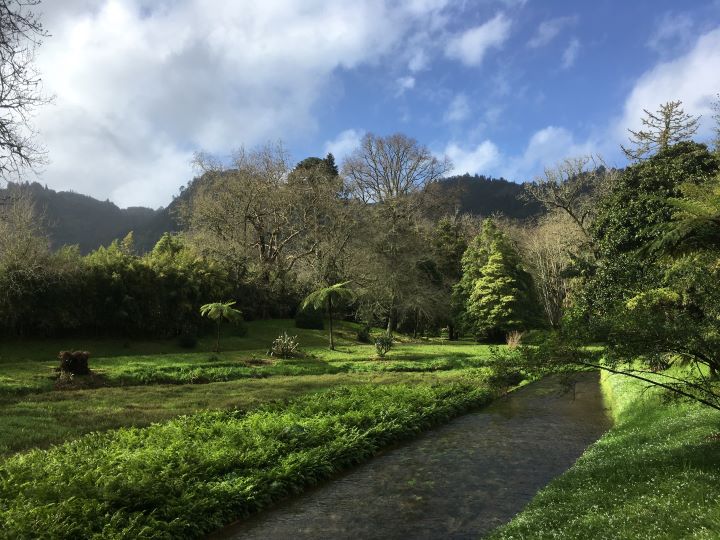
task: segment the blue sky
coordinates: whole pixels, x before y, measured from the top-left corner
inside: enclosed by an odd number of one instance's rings
[[[712,128],[710,104],[720,89],[720,1],[625,1],[584,2],[525,0],[417,0],[213,2],[196,0],[44,0],[44,23],[52,35],[39,50],[38,64],[44,76],[45,90],[55,95],[55,103],[40,111],[35,121],[51,160],[38,180],[56,189],[70,189],[127,205],[164,206],[193,173],[190,163],[194,152],[203,150],[227,157],[235,148],[282,140],[295,160],[333,150],[340,162],[367,130],[381,135],[402,131],[455,162],[456,171],[501,176],[517,181],[529,180],[564,157],[597,152],[611,165],[624,165],[619,149],[627,127],[637,127],[643,107],[653,109],[669,99],[681,99],[690,113],[704,115],[699,138],[708,139]]]

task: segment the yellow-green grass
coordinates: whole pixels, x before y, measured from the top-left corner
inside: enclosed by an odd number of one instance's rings
[[[668,402],[657,390],[648,390],[642,382],[618,375],[603,375],[603,384],[617,424],[584,454],[571,469],[543,489],[511,523],[492,534],[492,539],[573,538],[613,539],[622,538],[665,539],[685,538],[706,539],[720,538],[720,413],[702,405],[685,402]]]
[[[231,409],[248,410],[271,401],[289,399],[303,394],[338,386],[361,385],[408,384],[462,381],[471,378],[482,378],[482,373],[475,371],[449,371],[436,373],[365,373],[284,377],[274,377],[270,379],[248,379],[202,385],[160,385],[53,392],[24,396],[20,400],[0,402],[3,412],[0,416],[0,455],[6,455],[32,448],[43,448],[76,438],[87,433],[129,426],[140,427],[203,410]]]
[[[291,319],[249,322],[247,337],[236,337],[230,332],[221,339],[221,353],[212,353],[213,339],[203,338],[192,353],[182,349],[173,341],[144,342],[120,344],[116,341],[70,339],[4,343],[1,349],[0,374],[0,396],[48,391],[55,387],[56,354],[61,349],[88,349],[92,355],[90,364],[95,376],[88,381],[76,380],[76,385],[115,386],[220,382],[248,378],[260,378],[273,376],[312,375],[375,371],[432,371],[482,367],[489,358],[489,347],[468,342],[454,343],[439,340],[411,342],[400,336],[397,344],[384,360],[378,360],[373,344],[360,344],[355,339],[356,324],[346,323],[339,324],[336,351],[328,350],[326,333],[322,331],[295,329]],[[274,338],[282,331],[297,335],[304,354],[302,358],[283,360],[268,357],[267,352]]]

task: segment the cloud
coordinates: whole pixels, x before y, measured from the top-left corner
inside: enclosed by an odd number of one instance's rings
[[[51,35],[39,50],[38,63],[47,91],[56,95],[55,105],[40,110],[35,122],[51,161],[40,179],[55,189],[71,189],[102,198],[111,197],[120,205],[166,205],[172,193],[192,175],[189,160],[193,152],[200,149],[224,155],[241,145],[251,146],[279,138],[292,142],[317,131],[313,108],[339,70],[347,70],[403,54],[413,33],[425,32],[426,20],[445,6],[444,0],[374,0],[352,3],[318,0],[311,2],[219,2],[210,9],[204,0],[70,0],[43,4],[44,23]]]
[[[341,162],[359,146],[365,133],[365,130],[347,129],[338,134],[334,139],[325,143],[324,148],[325,153],[332,153],[339,164]]]
[[[500,158],[500,153],[496,145],[488,139],[473,147],[465,148],[454,142],[449,142],[444,151],[444,155],[448,157],[453,163],[453,169],[450,175],[459,175],[467,173],[472,174],[488,174],[488,171],[496,167]]]
[[[492,48],[500,48],[510,35],[511,21],[504,14],[499,13],[492,19],[479,26],[470,29],[450,39],[445,50],[447,57],[458,60],[468,66],[480,66],[488,50]]]
[[[467,97],[464,93],[459,93],[454,97],[445,113],[444,118],[445,122],[461,122],[466,119],[467,119],[471,111],[469,101]]]
[[[643,115],[643,109],[656,110],[660,104],[673,100],[681,100],[686,113],[704,116],[698,135],[703,138],[709,136],[712,128],[711,118],[712,114],[711,105],[720,87],[720,69],[712,69],[720,64],[720,27],[700,36],[690,51],[670,61],[661,62],[638,79],[625,102],[622,115],[613,127],[613,136],[616,141],[624,143],[627,139],[627,128],[636,129],[641,125],[640,120]]]
[[[546,45],[552,41],[565,27],[574,24],[577,20],[577,16],[567,16],[565,17],[559,17],[541,22],[537,29],[535,34],[528,43],[528,46],[532,48],[538,48]]]
[[[401,77],[396,80],[397,89],[396,92],[396,97],[403,95],[406,91],[415,88],[415,78],[411,76],[404,76],[406,77]]]
[[[690,14],[666,12],[658,22],[654,32],[648,40],[647,45],[649,48],[661,54],[674,54],[682,50],[686,50],[693,40],[695,23]]]
[[[581,46],[579,41],[577,38],[573,38],[569,43],[563,53],[562,58],[562,68],[567,69],[571,68],[575,63],[579,54]]]

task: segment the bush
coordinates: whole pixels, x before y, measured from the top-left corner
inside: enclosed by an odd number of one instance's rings
[[[90,373],[88,362],[90,354],[88,351],[60,351],[58,355],[60,362],[59,370],[61,374],[86,375]]]
[[[296,356],[298,352],[299,343],[296,336],[289,336],[284,330],[283,333],[275,339],[269,352],[271,356],[282,358],[290,358]]]
[[[303,329],[311,329],[324,330],[324,325],[323,314],[322,310],[312,308],[311,306],[305,309],[297,311],[295,317],[295,327]]]
[[[365,325],[357,330],[357,340],[361,343],[372,343],[370,332],[370,325]]]
[[[393,337],[384,335],[379,337],[375,341],[375,345],[376,351],[379,357],[385,357],[386,353],[392,348],[393,344]]]
[[[232,328],[232,334],[237,337],[245,337],[248,332],[248,327],[246,323],[242,320],[238,320],[233,323]]]
[[[524,333],[520,331],[512,331],[507,334],[506,339],[506,343],[509,349],[514,349],[521,345],[522,341],[523,341]]]

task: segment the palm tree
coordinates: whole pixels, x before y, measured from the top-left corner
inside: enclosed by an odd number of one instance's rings
[[[305,309],[311,305],[316,309],[320,309],[327,304],[329,319],[329,348],[334,351],[333,320],[333,302],[337,303],[342,300],[348,300],[354,297],[353,291],[348,287],[349,281],[335,284],[331,286],[319,289],[313,292],[305,298],[300,309]]]
[[[223,320],[230,322],[238,320],[242,318],[242,314],[241,311],[232,307],[237,302],[232,301],[224,303],[220,302],[206,304],[200,307],[200,312],[201,316],[207,317],[217,323],[217,331],[215,352],[219,352],[220,327]]]

